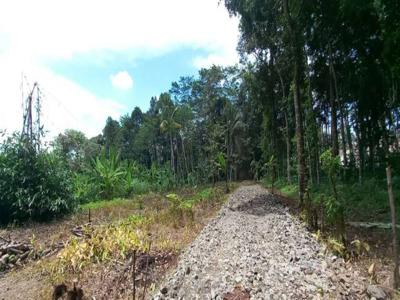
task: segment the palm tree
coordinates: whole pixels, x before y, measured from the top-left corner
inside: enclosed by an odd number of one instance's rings
[[[115,192],[119,185],[125,174],[123,170],[120,165],[119,154],[111,148],[109,154],[108,159],[104,153],[95,159],[93,164],[96,179],[98,182],[101,190],[100,192],[103,198],[109,199],[115,196]]]
[[[162,119],[160,126],[161,131],[169,135],[169,139],[171,154],[171,169],[175,174],[175,165],[174,146],[173,135],[175,134],[176,130],[181,129],[182,125],[175,121],[174,117],[177,110],[179,106],[175,107],[171,100],[170,94],[161,94],[159,102],[161,107],[162,113]]]

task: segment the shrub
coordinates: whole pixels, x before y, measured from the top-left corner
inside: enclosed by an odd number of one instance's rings
[[[59,254],[56,261],[52,264],[52,271],[56,274],[62,274],[69,271],[78,273],[84,269],[88,264],[115,259],[125,259],[130,252],[135,249],[145,250],[144,237],[144,233],[139,229],[149,221],[142,216],[138,215],[134,215],[115,223],[95,228],[88,226],[83,227],[86,234],[86,239],[80,240],[74,238],[70,240]]]
[[[40,220],[44,220],[70,212],[76,207],[76,203],[72,190],[72,175],[63,159],[55,153],[50,153],[44,150],[39,151],[33,146],[17,135],[13,135],[1,144],[0,149],[0,190],[1,194],[0,207],[0,222],[4,224],[14,220],[21,221],[29,219]]]
[[[177,227],[184,217],[188,217],[191,222],[194,220],[194,216],[193,209],[194,201],[189,200],[185,200],[176,194],[167,194],[166,197],[170,205],[169,208],[170,215],[173,217],[174,223]]]
[[[100,189],[98,183],[97,185],[94,179],[93,181],[93,177],[90,173],[86,172],[87,173],[76,173],[73,180],[74,184],[74,193],[75,197],[79,202],[80,203],[85,203],[93,201],[98,199],[100,194]]]
[[[331,150],[327,150],[321,154],[322,169],[328,176],[328,177],[332,192],[332,196],[325,197],[325,206],[328,216],[334,219],[340,214],[341,214],[343,209],[342,204],[339,200],[337,188],[337,176],[339,172],[341,167],[340,160],[339,156],[333,156]]]
[[[139,195],[144,194],[150,192],[152,188],[151,188],[150,184],[144,181],[140,181],[139,179],[133,179],[131,187],[134,194]]]
[[[153,164],[150,169],[144,169],[141,173],[141,177],[145,180],[142,180],[146,182],[151,186],[153,190],[160,191],[166,191],[176,187],[176,180],[172,171],[168,166],[160,166]]]
[[[340,171],[341,167],[340,157],[332,155],[331,150],[328,150],[321,154],[322,169],[328,176],[332,192],[332,196],[325,197],[325,207],[328,217],[334,219],[336,224],[336,233],[343,245],[346,245],[345,229],[344,210],[344,204],[340,201],[337,189],[337,177]]]

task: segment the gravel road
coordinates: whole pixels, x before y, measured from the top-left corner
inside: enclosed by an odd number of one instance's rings
[[[334,256],[324,254],[323,248],[298,219],[290,214],[287,208],[282,205],[277,197],[269,193],[259,185],[239,187],[230,197],[215,219],[210,222],[191,245],[180,257],[177,268],[166,279],[152,299],[238,299],[318,299],[369,299],[365,292],[367,280],[349,268],[343,260]],[[235,288],[246,292],[239,296],[230,296],[226,293],[234,292]]]

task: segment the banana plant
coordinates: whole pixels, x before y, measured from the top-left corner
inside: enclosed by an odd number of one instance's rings
[[[111,150],[108,159],[104,154],[94,160],[94,172],[96,176],[96,180],[100,187],[100,193],[103,198],[109,199],[116,195],[116,192],[119,188],[125,175],[125,171],[120,167],[119,155],[115,151]]]

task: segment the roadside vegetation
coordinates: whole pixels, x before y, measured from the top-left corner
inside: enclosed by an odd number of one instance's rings
[[[387,224],[390,223],[390,208],[389,208],[386,178],[379,179],[373,177],[365,179],[363,185],[356,181],[350,182],[339,179],[337,185],[338,196],[345,209],[346,220],[357,222],[378,222]],[[311,185],[309,189],[309,196],[312,202],[317,206],[327,206],[328,202],[327,197],[332,197],[332,193],[331,188],[328,182],[324,181],[317,185]],[[289,184],[285,178],[275,181],[275,189],[283,195],[295,200],[298,196],[298,186],[293,183]],[[394,177],[394,192],[396,195],[400,193],[399,185],[400,187],[399,177]],[[265,179],[264,184],[269,190],[271,187],[271,182]],[[400,212],[396,211],[398,219],[400,216]]]
[[[35,278],[35,285],[28,293],[27,297],[49,299],[54,291],[53,287],[63,284],[71,288],[75,280],[87,296],[120,298],[131,298],[133,293],[132,278],[133,266],[135,266],[137,284],[135,290],[137,297],[152,291],[168,269],[174,266],[177,257],[182,249],[191,242],[197,234],[225,201],[225,185],[218,184],[214,187],[182,188],[171,194],[163,193],[150,193],[125,199],[119,198],[111,200],[91,202],[81,205],[75,214],[44,226],[39,223],[31,224],[29,230],[19,227],[0,230],[0,235],[7,236],[29,241],[33,246],[27,261],[38,260],[36,264],[27,264],[26,268],[7,277],[12,281],[16,276],[28,276]],[[133,262],[133,253],[135,253],[135,262]]]

